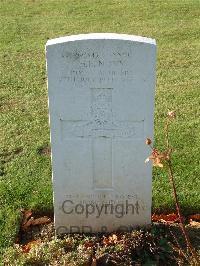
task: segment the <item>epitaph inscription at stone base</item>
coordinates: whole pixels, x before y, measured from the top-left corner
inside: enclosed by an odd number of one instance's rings
[[[145,144],[146,137],[153,137],[153,122],[155,75],[156,45],[154,40],[142,37],[120,34],[101,33],[97,34],[87,34],[64,37],[48,41],[46,46],[49,104],[51,135],[55,224],[57,233],[80,232],[102,232],[118,230],[128,230],[139,225],[148,225],[151,221],[151,179],[152,171],[151,166],[143,164],[149,152]]]

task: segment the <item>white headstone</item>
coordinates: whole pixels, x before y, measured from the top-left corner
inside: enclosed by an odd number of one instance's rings
[[[153,137],[153,123],[156,47],[155,40],[143,37],[120,34],[99,33],[69,36],[47,41],[46,47],[51,136],[53,175],[55,225],[57,233],[76,232],[101,232],[119,230],[128,230],[135,226],[150,224],[151,220],[152,174],[151,166],[143,163],[150,152],[145,143],[146,137]]]

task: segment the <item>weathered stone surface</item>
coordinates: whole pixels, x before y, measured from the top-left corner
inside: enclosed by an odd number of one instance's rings
[[[111,231],[120,229],[125,230],[135,226],[149,224],[151,220],[151,179],[152,171],[151,166],[144,163],[149,151],[145,144],[145,137],[153,137],[153,121],[156,47],[155,41],[148,38],[119,34],[105,34],[88,34],[64,37],[48,41],[46,46],[47,58],[48,82],[52,153],[55,224],[58,233],[65,232],[92,232]]]

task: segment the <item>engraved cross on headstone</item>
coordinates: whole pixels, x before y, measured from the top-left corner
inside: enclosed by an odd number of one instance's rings
[[[61,120],[61,131],[64,139],[79,138],[92,138],[92,152],[93,174],[93,184],[95,189],[112,189],[113,185],[113,138],[119,138],[121,139],[126,138],[143,138],[143,120],[139,121],[114,121],[113,117],[112,102],[112,94],[113,88],[91,88],[91,120]]]

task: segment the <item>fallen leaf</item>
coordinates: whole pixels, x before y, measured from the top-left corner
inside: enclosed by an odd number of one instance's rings
[[[86,249],[89,248],[93,247],[94,246],[94,242],[92,241],[86,241],[84,244],[84,245]]]
[[[102,243],[106,246],[110,244],[110,242],[108,238],[106,237],[104,237],[102,242],[104,242]]]
[[[118,242],[118,238],[116,234],[112,234],[112,235],[108,237],[104,237],[103,242],[104,245],[106,246],[116,244]]]
[[[113,234],[112,236],[109,236],[109,242],[112,243],[116,244],[118,239],[117,240],[117,235]]]
[[[188,217],[190,221],[191,220],[200,221],[200,214],[194,214],[196,215],[191,215]]]
[[[200,222],[198,222],[190,220],[190,225],[195,227],[200,228]]]
[[[37,218],[31,221],[33,222],[30,224],[35,225],[39,225],[49,223],[51,222],[51,219],[49,217],[45,216],[43,217]]]
[[[28,228],[29,227],[32,225],[32,221],[35,219],[32,217],[24,224],[23,223],[21,227],[23,231],[26,231]]]
[[[23,215],[23,217],[21,225],[21,229],[24,231],[25,231],[32,225],[38,225],[45,224],[51,222],[51,219],[50,218],[46,216],[38,218],[35,219],[32,215],[33,214],[31,210],[21,210],[21,211]]]
[[[158,215],[154,214],[152,216],[152,221],[156,222],[160,222],[169,223],[179,222],[179,218],[177,214],[173,213],[171,214],[162,214]]]
[[[24,253],[28,253],[31,249],[32,247],[40,244],[41,242],[41,240],[35,240],[33,241],[32,241],[28,243],[27,244],[22,246],[22,250]]]
[[[32,215],[32,211],[30,210],[21,210],[23,215],[23,217],[22,224],[26,224],[28,220]]]
[[[30,251],[31,247],[27,245],[23,245],[25,246],[22,246],[22,249],[23,253],[28,253]]]

